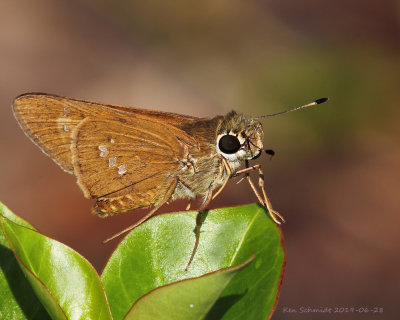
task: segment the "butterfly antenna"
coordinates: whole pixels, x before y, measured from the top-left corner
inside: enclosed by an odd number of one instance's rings
[[[255,117],[255,119],[259,119],[276,116],[279,115],[284,114],[302,109],[310,107],[321,104],[329,100],[327,99],[329,98],[320,98],[310,103],[300,106],[292,108],[287,110],[272,114]]]

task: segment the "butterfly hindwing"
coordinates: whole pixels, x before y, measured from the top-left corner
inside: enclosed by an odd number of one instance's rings
[[[180,161],[184,155],[183,143],[176,138],[178,134],[182,136],[182,132],[178,129],[158,123],[134,117],[120,119],[116,118],[102,119],[95,119],[88,117],[76,129],[73,136],[72,159],[75,173],[78,179],[78,183],[87,197],[121,196],[126,190],[142,193],[156,185],[175,177],[174,174],[180,165]],[[152,181],[152,185],[145,184],[145,180]]]

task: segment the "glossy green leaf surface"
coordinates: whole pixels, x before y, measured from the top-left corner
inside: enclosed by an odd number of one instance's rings
[[[14,252],[25,275],[29,281],[37,297],[53,319],[111,319],[108,303],[101,283],[95,270],[84,258],[70,248],[31,229],[17,224],[6,218],[1,216],[1,225],[3,233]],[[26,299],[23,295],[19,299]]]
[[[48,314],[34,293],[31,286],[19,266],[18,262],[7,241],[0,229],[0,315],[0,319],[11,319],[15,320],[24,319],[50,319]],[[0,216],[6,217],[14,222],[29,228],[33,228],[29,223],[15,215],[3,204],[0,201]]]
[[[102,278],[114,319],[122,319],[138,299],[155,288],[180,280],[197,277],[218,270],[241,264],[256,253],[255,261],[248,267],[243,270],[231,281],[206,317],[206,319],[266,319],[272,313],[278,295],[285,262],[285,255],[281,232],[262,207],[255,205],[247,205],[242,207],[225,208],[209,211],[203,223],[199,246],[193,262],[188,271],[184,271],[195,242],[195,226],[196,212],[185,212],[156,216],[138,227],[125,238],[113,253],[102,274]]]
[[[136,302],[125,317],[125,319],[136,320],[149,320],[153,319],[164,320],[172,319],[177,320],[195,319],[199,320],[203,319],[229,283],[238,272],[249,264],[253,260],[255,256],[244,263],[235,267],[219,270],[196,278],[192,278],[172,283],[158,288],[145,295]]]

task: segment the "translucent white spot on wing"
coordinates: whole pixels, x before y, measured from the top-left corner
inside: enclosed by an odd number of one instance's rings
[[[106,157],[109,153],[107,145],[101,145],[97,148],[101,151],[100,156],[101,157]]]
[[[109,158],[109,167],[111,167],[115,166],[117,162],[117,158],[116,157],[113,157]]]
[[[194,308],[194,304],[190,304],[190,308]]]
[[[121,176],[122,175],[127,172],[127,169],[126,164],[121,164],[123,165],[118,166],[118,172]]]
[[[111,144],[114,144],[115,143],[114,139],[111,138],[110,141]]]
[[[67,117],[68,115],[68,109],[65,107],[64,106],[63,113],[64,117]]]
[[[65,124],[63,126],[63,130],[66,132],[70,131],[69,130],[68,126]]]

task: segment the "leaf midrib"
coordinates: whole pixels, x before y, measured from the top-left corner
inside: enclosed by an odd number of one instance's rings
[[[252,226],[255,220],[258,216],[261,211],[259,207],[258,210],[256,214],[255,214],[250,222],[247,226],[244,233],[237,246],[236,245],[236,249],[229,264],[229,266],[232,266],[233,262],[236,258],[244,241],[247,236],[248,232]]]

